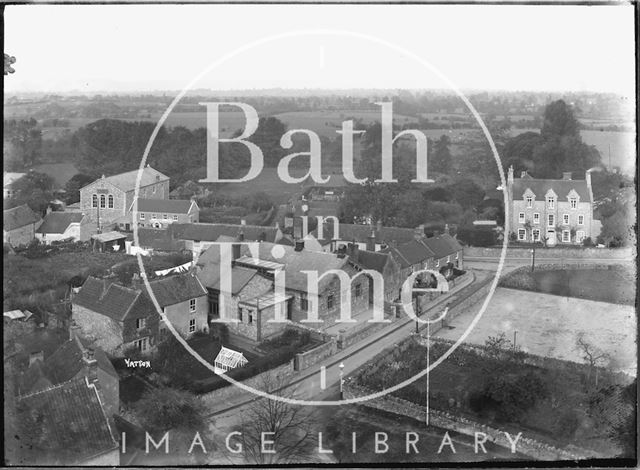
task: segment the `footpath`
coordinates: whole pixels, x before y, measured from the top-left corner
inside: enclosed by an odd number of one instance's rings
[[[289,392],[299,399],[311,399],[339,381],[340,375],[339,364],[345,364],[342,373],[345,378],[354,371],[384,349],[400,342],[408,337],[415,329],[416,322],[402,313],[403,317],[396,320],[387,327],[376,332],[319,363],[292,376],[288,384],[276,392]],[[434,317],[440,314],[444,305],[459,301],[465,298],[467,293],[475,292],[479,286],[483,285],[493,277],[494,273],[483,271],[475,271],[471,277],[466,282],[455,286],[447,293],[440,296],[426,304],[423,308],[420,317]],[[243,390],[238,389],[237,394],[221,403],[217,403],[209,407],[206,417],[212,417],[236,410],[258,399],[259,397]],[[324,366],[324,374],[320,371]]]

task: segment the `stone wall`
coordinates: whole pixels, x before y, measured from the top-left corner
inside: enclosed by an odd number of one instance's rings
[[[338,348],[336,340],[332,338],[327,342],[320,345],[306,352],[296,354],[294,358],[294,367],[296,371],[300,371],[306,369],[327,358],[335,354]]]
[[[511,445],[503,430],[498,429],[438,410],[431,409],[429,414],[431,426],[454,431],[462,434],[474,436],[476,432],[483,433],[488,437],[487,441],[497,445],[511,450]],[[528,438],[523,434],[516,444],[516,452],[538,460],[573,460],[600,457],[596,452],[572,447],[571,451],[559,448]],[[390,395],[361,402],[363,406],[413,418],[421,421],[425,415],[425,407]],[[372,394],[374,391],[355,384],[348,378],[344,385],[344,393],[345,399],[351,399]],[[510,434],[513,440],[518,433],[511,429]]]
[[[536,259],[556,258],[559,262],[563,258],[579,259],[584,258],[609,259],[631,260],[635,259],[635,251],[631,248],[588,248],[554,247],[550,248],[536,247]],[[500,259],[501,248],[464,247],[464,253],[465,257],[481,258],[492,258],[496,260]],[[521,247],[514,247],[507,250],[507,258],[531,258],[531,248]]]
[[[233,398],[237,398],[239,394],[244,393],[244,390],[238,389],[234,384],[230,384],[222,388],[199,396],[210,413],[222,410],[234,404],[228,402]],[[241,382],[244,384],[260,390],[264,387],[265,378],[272,378],[277,382],[276,378],[283,379],[284,383],[288,383],[288,378],[292,377],[295,373],[294,364],[294,359],[280,366],[262,373]]]
[[[92,341],[105,352],[111,355],[118,356],[122,354],[123,341],[122,330],[122,325],[110,318],[96,313],[83,307],[74,304],[72,308],[72,318],[80,328],[83,336]]]

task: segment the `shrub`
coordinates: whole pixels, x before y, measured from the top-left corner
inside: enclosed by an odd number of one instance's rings
[[[470,246],[485,247],[494,246],[497,242],[497,235],[493,230],[482,228],[459,228],[457,232],[457,238],[461,241]]]
[[[593,247],[594,245],[593,241],[592,241],[591,237],[588,237],[583,240],[582,245],[585,247]]]
[[[524,271],[517,271],[510,274],[503,278],[500,282],[500,286],[510,288],[529,290],[535,290],[537,286],[535,280],[532,275],[528,272]]]

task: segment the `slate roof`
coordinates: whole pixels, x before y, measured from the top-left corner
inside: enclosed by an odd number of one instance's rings
[[[397,260],[401,267],[405,268],[417,264],[424,262],[424,261],[435,257],[435,253],[421,240],[412,240],[406,243],[392,247],[388,250]]]
[[[586,180],[539,179],[529,177],[514,179],[513,186],[513,198],[519,200],[523,199],[524,192],[529,188],[535,194],[538,199],[543,198],[550,188],[555,192],[559,199],[566,200],[570,191],[575,190],[582,202],[592,202]]]
[[[272,255],[272,249],[276,244],[265,242],[259,244],[259,259],[272,262],[284,264],[285,277],[285,284],[287,288],[303,292],[307,292],[307,276],[300,273],[305,270],[318,272],[318,277],[332,269],[342,270],[348,264],[348,259],[339,257],[338,255],[321,252],[305,250],[295,251],[294,247],[282,245],[276,245],[281,248],[284,254],[281,258],[277,258]],[[320,293],[335,276],[325,276],[320,282],[318,288]],[[248,248],[245,254],[250,255]]]
[[[80,223],[85,216],[81,213],[77,212],[51,212],[45,216],[42,225],[35,231],[38,233],[63,234],[71,223]]]
[[[139,198],[137,201],[138,205],[136,209],[140,212],[144,212],[174,214],[188,214],[190,208],[193,203],[191,200],[165,199],[145,199]],[[129,210],[133,211],[133,203]]]
[[[184,242],[179,240],[172,240],[171,235],[168,230],[162,229],[142,228],[138,228],[138,234],[139,246],[142,248],[151,248],[160,251],[179,251],[184,249]],[[133,240],[133,236],[127,238]]]
[[[12,184],[26,175],[26,173],[7,172],[3,172],[3,188],[7,188],[11,187]]]
[[[59,384],[71,380],[86,366],[83,357],[83,350],[91,345],[87,340],[75,337],[66,341],[52,354],[44,359],[44,363],[40,360],[36,360],[22,375],[19,382],[21,395],[50,387],[54,384]],[[95,347],[94,354],[98,368],[117,379],[118,375],[109,359],[101,349]]]
[[[137,169],[128,172],[122,173],[104,178],[104,180],[115,186],[125,192],[133,191],[135,188],[139,170]],[[161,181],[169,180],[169,177],[147,165],[142,171],[140,187],[144,187],[155,183]],[[95,181],[86,186],[84,187],[90,186],[95,183]]]
[[[366,243],[373,230],[375,237],[375,242],[379,244],[399,244],[408,242],[415,239],[415,230],[411,228],[391,227],[387,227],[383,226],[379,228],[376,226],[353,224],[344,224],[340,223],[338,232],[339,240],[350,241],[355,241],[361,243]],[[322,242],[333,237],[333,225],[331,220],[327,220],[324,225],[323,236]],[[316,235],[317,230],[311,233]]]
[[[100,279],[93,277],[89,277],[74,298],[73,303],[95,312],[109,317],[117,321],[123,321],[126,317],[137,318],[144,318],[156,313],[155,307],[149,299],[141,291],[121,286],[105,279]]]
[[[389,259],[392,255],[388,253],[375,252],[361,249],[357,251],[357,256],[349,256],[353,261],[365,269],[371,269],[383,274],[385,267],[389,261]]]
[[[24,204],[23,205],[8,209],[3,211],[3,228],[5,231],[9,231],[26,226],[27,225],[35,223],[41,219],[41,217],[31,210],[28,205]]]
[[[217,241],[220,236],[226,236],[237,237],[241,230],[244,234],[245,241],[256,241],[261,240],[274,242],[278,229],[275,227],[259,226],[252,225],[203,223],[177,224],[173,223],[167,229],[174,239],[187,240],[210,241],[210,242]]]
[[[442,234],[434,237],[424,239],[423,241],[435,254],[437,258],[442,258],[450,255],[462,250],[462,247],[457,240],[450,235],[446,234]]]
[[[218,246],[211,246],[200,255],[197,265],[199,267],[197,276],[201,283],[208,288],[220,291],[220,250]],[[237,295],[252,278],[258,274],[256,270],[251,269],[238,266],[233,266],[231,270],[231,290],[233,295]]]
[[[173,305],[195,298],[207,295],[206,290],[195,275],[191,273],[185,273],[181,274],[171,275],[161,279],[150,281],[151,289],[161,307]]]
[[[16,401],[19,417],[25,413],[37,422],[49,455],[46,456],[48,464],[67,464],[80,463],[94,456],[116,449],[118,445],[114,439],[106,416],[100,403],[96,389],[88,385],[84,378],[78,378],[32,394],[17,397]],[[27,441],[35,436],[23,436],[21,440]],[[38,458],[35,454],[28,457]]]

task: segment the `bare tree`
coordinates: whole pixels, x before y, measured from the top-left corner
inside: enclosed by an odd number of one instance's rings
[[[316,440],[312,427],[316,420],[313,412],[309,407],[292,405],[284,401],[280,400],[261,398],[252,403],[241,415],[241,424],[234,429],[241,434],[237,438],[242,447],[242,453],[248,462],[258,464],[277,464],[300,463],[308,460],[316,444]],[[293,396],[296,391],[282,389],[287,385],[283,377],[267,373],[262,380],[259,388],[279,397],[287,398]]]
[[[610,356],[598,347],[589,342],[584,331],[577,334],[576,343],[576,349],[582,354],[583,360],[589,365],[588,380],[589,382],[595,369],[595,386],[598,387],[598,367],[604,367],[610,360]]]

